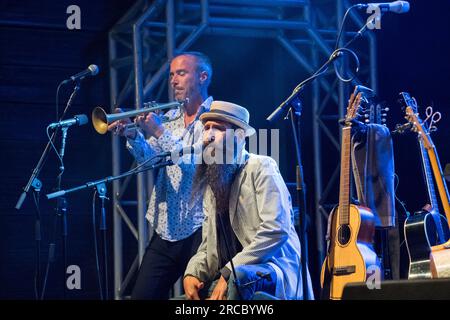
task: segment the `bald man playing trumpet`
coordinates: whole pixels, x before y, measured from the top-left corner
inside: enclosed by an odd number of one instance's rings
[[[154,229],[154,234],[147,248],[140,267],[136,283],[131,295],[132,299],[168,299],[170,290],[178,278],[183,274],[189,260],[195,253],[201,241],[202,234],[201,229],[204,218],[201,197],[191,204],[190,198],[193,178],[195,171],[195,163],[182,163],[159,169],[146,216]],[[139,129],[129,129],[132,120],[124,119],[113,123],[107,128],[116,134],[126,137],[127,141],[126,146],[139,164],[161,152],[169,152],[194,145],[196,139],[201,140],[202,124],[199,120],[200,115],[209,109],[213,99],[206,93],[212,77],[212,68],[209,58],[200,52],[185,52],[173,58],[170,64],[170,83],[176,101],[185,101],[183,114],[180,109],[167,111],[164,116],[168,118],[170,122],[163,122],[160,116],[154,113],[150,113],[137,116],[134,121]]]

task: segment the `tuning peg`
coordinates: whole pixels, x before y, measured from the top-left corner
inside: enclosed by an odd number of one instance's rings
[[[388,112],[390,110],[389,107],[384,107],[386,108],[382,109],[383,111]]]
[[[370,121],[371,120],[367,119],[363,122],[368,123],[370,123]]]
[[[382,120],[381,118],[381,122],[384,122],[385,124],[386,120],[384,117]]]

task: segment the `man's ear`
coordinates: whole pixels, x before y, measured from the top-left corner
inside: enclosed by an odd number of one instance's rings
[[[202,84],[206,82],[208,79],[208,73],[206,71],[202,71],[200,74],[200,81]]]

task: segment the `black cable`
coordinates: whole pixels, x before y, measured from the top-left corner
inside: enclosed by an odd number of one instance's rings
[[[367,22],[358,30],[356,35],[343,46],[345,48],[349,47],[351,43],[355,41],[357,39],[362,36],[363,33],[368,26],[369,22],[371,22],[376,19],[375,18],[372,20]],[[381,11],[379,19],[380,17],[380,20],[383,15],[385,13]]]
[[[329,64],[334,61],[345,52],[349,53],[355,58],[356,62],[356,70],[355,74],[359,72],[360,63],[357,55],[352,50],[348,49],[349,45],[358,38],[362,36],[363,33],[367,27],[368,23],[365,23],[363,27],[358,31],[356,35],[341,48],[337,48],[342,34],[344,24],[348,14],[352,8],[356,7],[358,5],[354,5],[347,10],[344,16],[338,35],[335,47],[336,48],[332,53],[328,59],[316,72],[309,77],[298,84],[287,99],[266,119],[271,122],[278,118],[278,113],[282,112],[289,105],[294,101],[302,88],[308,83],[312,81],[327,72]],[[343,78],[339,73],[335,64],[335,73],[339,80],[345,82],[349,82],[353,81],[356,75],[351,78],[347,79]]]
[[[344,15],[343,19],[341,23],[340,29],[338,35],[335,46],[335,51],[339,46],[339,42],[343,32],[344,26],[348,13],[354,8],[358,6],[357,4],[350,7],[349,7]]]
[[[339,74],[338,69],[335,65],[334,69],[335,73],[339,80],[340,80],[343,82],[350,82],[354,80],[356,73],[358,73],[360,67],[360,63],[358,57],[355,52],[347,48],[338,48],[340,49],[336,49],[335,52],[347,52],[351,54],[355,59],[356,63],[356,69],[355,74],[353,77],[346,79],[342,76]]]
[[[108,300],[109,298],[108,293],[109,295],[108,276],[108,266],[107,259],[108,261],[107,248],[107,244],[106,229],[103,233],[104,252],[104,263],[105,281],[105,299]]]
[[[55,152],[60,162],[62,169],[57,177],[57,179],[59,179],[64,171],[64,167],[63,160],[61,156],[57,150],[55,144],[54,146],[54,142],[56,135],[56,130],[55,132],[52,138],[51,136],[50,138],[49,129],[51,127],[47,126],[46,131],[47,137],[51,146]]]
[[[407,218],[410,216],[410,212],[406,209],[406,204],[397,197],[396,192],[399,185],[399,179],[398,175],[394,173],[394,176],[396,183],[394,187],[394,196],[397,201],[402,207],[405,213]],[[400,244],[399,246],[402,247],[405,243],[406,239],[404,239]]]
[[[39,301],[39,292],[41,285],[40,273],[41,273],[40,269],[41,243],[41,233],[40,228],[41,216],[39,204],[39,191],[33,193],[33,197],[35,205],[36,211],[35,235],[36,245],[36,257],[35,268],[34,285],[34,289],[35,299]]]
[[[58,121],[59,117],[59,91],[61,87],[64,83],[64,81],[63,81],[61,82],[60,82],[57,88],[56,95],[55,111],[56,113],[56,121]]]
[[[96,198],[97,190],[95,190],[93,195],[92,204],[92,221],[93,231],[94,249],[95,253],[96,267],[100,297],[101,300],[104,300],[102,284],[102,278],[99,263],[98,245],[97,243],[96,222],[96,217],[95,202]]]
[[[105,288],[105,300],[109,299],[108,293],[109,295],[108,278],[108,261],[107,246],[106,223],[105,202],[105,198],[106,198],[103,194],[101,197],[102,206],[101,211],[102,209],[101,216],[102,221],[101,224],[101,228],[103,235],[103,247],[104,255],[103,253],[104,261],[104,268]]]
[[[45,295],[46,287],[50,266],[54,259],[55,251],[56,234],[57,220],[58,215],[55,215],[54,226],[53,241],[49,245],[49,249],[46,270],[43,282],[41,294],[39,298],[43,300]],[[56,121],[61,121],[65,115],[68,109],[67,105],[60,119],[58,119],[59,107],[59,92],[62,85],[64,81],[59,83],[57,88],[55,101],[56,117]],[[51,138],[49,132],[49,127],[47,127],[46,132],[49,142],[52,147],[57,155],[61,163],[63,162],[54,144],[56,137],[59,132],[59,127],[54,131]],[[40,171],[43,167],[48,158],[48,153],[47,153],[41,165]],[[35,202],[36,206],[36,210],[40,211],[39,206],[39,201]],[[37,177],[39,173],[35,176]]]
[[[57,122],[62,121],[66,114],[70,105],[71,104],[67,104],[60,118],[58,118],[59,112],[59,92],[61,87],[64,83],[64,81],[63,81],[61,82],[60,82],[57,88],[55,106],[56,116],[56,120]],[[48,130],[49,129],[47,126],[47,136],[51,145],[58,157],[62,164],[62,160],[59,154],[59,153],[54,145],[54,142],[58,133],[59,133],[60,127],[57,127],[53,133],[53,134],[50,139],[50,136]],[[43,167],[47,159],[47,155],[43,162],[41,167]]]
[[[351,43],[352,43],[357,39],[362,36],[363,33],[368,26],[368,24],[372,21],[367,21],[357,32],[355,36],[346,43],[340,50],[345,51],[346,51],[352,54],[357,62],[357,71],[355,72],[358,72],[359,66],[359,60],[356,54],[352,51],[348,49]],[[335,46],[335,50],[338,50],[340,38],[341,38],[343,32],[344,26],[347,16],[352,9],[359,6],[360,5],[356,4],[347,9],[347,10],[342,21],[336,42]],[[337,77],[342,81],[344,82],[348,82],[353,81],[354,77],[350,79],[345,79],[341,76],[337,70],[337,68],[335,68],[335,72]],[[381,14],[380,19],[383,14],[383,12],[381,12]]]
[[[294,92],[299,90],[307,83],[313,80],[323,74],[328,70],[328,64],[331,62],[329,58],[313,75],[312,75],[303,81],[295,87]],[[334,57],[333,58],[334,60]]]
[[[406,207],[406,203],[402,201],[402,200],[398,198],[396,193],[399,183],[399,178],[397,174],[394,174],[394,179],[395,177],[397,182],[394,188],[394,194],[395,198],[402,207],[405,212],[407,217],[411,216],[410,215],[410,212],[408,211]]]
[[[358,73],[360,65],[359,59],[355,52],[349,49],[350,44],[360,37],[367,27],[368,23],[367,21],[364,25],[351,40],[346,43],[343,47],[339,48],[339,43],[343,32],[343,28],[348,15],[352,8],[353,9],[359,5],[354,5],[347,9],[344,15],[336,41],[335,49],[325,63],[312,75],[297,85],[290,96],[280,105],[279,109],[288,104],[292,103],[299,92],[305,84],[312,81],[320,76],[325,73],[328,69],[328,65],[336,60],[340,56],[341,56],[345,53],[351,54],[354,58],[356,62],[356,70],[355,74]],[[353,81],[356,75],[350,78],[346,79],[338,72],[336,65],[334,65],[334,70],[336,75],[338,79],[344,82],[349,82]],[[274,112],[268,119],[272,117],[277,111],[276,109]],[[297,285],[297,295],[298,293],[298,283]],[[303,291],[303,295],[305,294]]]
[[[155,155],[151,157],[135,167],[131,169],[124,173],[126,173],[131,172],[138,171],[138,169],[144,166],[150,162],[158,158],[161,158],[166,157],[166,155],[162,156],[161,154],[155,154]],[[159,161],[154,163],[156,164],[162,161],[162,159]]]
[[[57,229],[58,215],[55,215],[54,218],[53,236],[52,240],[53,240],[49,245],[48,258],[47,263],[46,270],[43,282],[43,286],[40,298],[40,300],[43,300],[45,295],[46,287],[47,282],[49,273],[50,265],[54,261],[55,257],[55,249],[56,235]]]
[[[60,119],[58,121],[58,112],[59,114],[58,106],[58,102],[59,90],[62,84],[62,81],[58,86],[56,96],[56,112],[57,120],[58,122],[62,120],[67,112],[68,108],[72,105],[72,102],[80,88],[80,84],[78,82],[75,87],[73,91],[70,96],[62,115]],[[54,144],[54,141],[58,132],[60,127],[57,127],[51,139],[49,132],[49,126],[47,126],[46,131],[48,139],[60,162],[60,169],[61,167],[60,173],[57,177],[59,185],[61,178],[64,171],[64,165],[63,160],[60,154],[56,148]]]
[[[339,57],[343,55],[343,52],[347,52],[351,54],[355,58],[356,62],[356,68],[355,73],[358,73],[360,65],[359,59],[356,54],[351,50],[347,48],[343,47],[344,48],[339,48],[333,51],[328,60],[312,75],[300,83],[295,87],[291,96],[287,100],[289,99],[296,93],[306,84],[311,81],[326,73],[328,69],[328,65],[333,62]],[[345,79],[337,73],[336,68],[334,68],[337,76],[341,81],[348,82],[353,81],[354,77],[350,79]]]
[[[43,280],[42,289],[40,296],[37,280],[39,274],[35,273],[35,283],[34,285],[35,297],[42,300],[44,299],[50,266],[55,258],[56,227],[57,223],[57,215],[55,215],[54,226],[53,241],[49,245],[48,257],[45,275]],[[39,174],[46,162],[48,158],[48,154],[47,150],[50,144],[54,150],[63,166],[63,162],[59,153],[56,149],[54,142],[58,133],[60,128],[56,128],[51,137],[49,131],[49,127],[47,127],[46,132],[49,142],[47,145],[43,155],[42,162],[36,167],[34,171],[36,171],[35,178],[37,178]],[[58,119],[59,111],[59,93],[60,89],[64,82],[64,80],[58,84],[55,101],[56,117],[56,121],[61,121],[64,117],[68,110],[70,104],[67,104],[60,119]],[[36,262],[36,272],[40,272],[40,245],[36,247],[38,262]],[[39,197],[34,197],[34,202],[36,207],[36,211],[40,219]],[[39,229],[40,233],[40,220],[35,223],[39,224],[39,228],[36,224],[36,229]],[[57,177],[60,178],[60,177],[62,173]],[[41,240],[39,234],[39,241]]]
[[[235,268],[231,254],[229,246],[228,238],[223,225],[222,219],[222,215],[216,213],[216,214],[218,218],[220,227],[222,232],[224,236],[226,251],[227,249],[227,254],[230,259],[230,262],[234,279],[234,283],[239,296],[240,300],[244,300],[240,290],[240,285],[239,280],[237,276]]]
[[[335,49],[332,53],[327,61],[311,76],[300,83],[293,91],[294,93],[299,90],[307,83],[311,81],[325,73],[328,69],[328,65],[332,62],[334,62],[334,70],[336,75],[338,79],[344,82],[349,82],[353,81],[359,71],[360,66],[360,62],[358,57],[356,53],[348,48],[351,43],[361,36],[363,31],[367,28],[367,23],[363,26],[351,40],[346,43],[343,47],[339,48],[339,43],[343,32],[343,28],[348,15],[350,11],[359,5],[353,5],[347,9],[344,15],[336,41],[335,45]],[[355,76],[346,79],[338,72],[335,60],[340,56],[341,56],[345,53],[348,53],[352,55],[356,62]],[[302,274],[299,267],[297,282],[296,296],[298,296],[300,274]],[[302,289],[304,290],[308,290],[308,287]],[[303,296],[305,297],[305,292],[303,292]],[[301,229],[300,232],[304,232]],[[301,260],[301,257],[298,259]],[[308,279],[305,280],[308,282]]]

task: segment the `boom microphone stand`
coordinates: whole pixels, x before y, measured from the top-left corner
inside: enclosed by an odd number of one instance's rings
[[[57,191],[46,195],[47,199],[59,198],[68,194],[89,188],[95,189],[97,194],[98,194],[102,204],[101,209],[101,216],[100,229],[102,233],[104,257],[104,277],[106,293],[104,296],[102,291],[101,293],[101,297],[105,296],[108,300],[108,263],[107,258],[106,219],[106,215],[104,203],[106,198],[106,184],[110,182],[143,172],[156,169],[174,164],[172,160],[166,160],[147,166],[143,163],[137,168],[128,171],[122,174],[115,176],[110,176],[96,181],[88,182],[84,184],[70,189]],[[157,157],[168,156],[164,153],[160,155],[157,155],[153,158],[147,160],[146,162],[149,162]]]
[[[288,115],[287,115],[290,119],[296,154],[296,159],[297,163],[296,168],[296,180],[297,204],[299,211],[299,217],[300,233],[299,237],[301,248],[301,265],[302,277],[303,299],[308,301],[308,275],[307,271],[308,261],[307,230],[306,221],[307,223],[306,214],[306,187],[304,182],[303,169],[301,158],[301,152],[299,132],[296,125],[296,119],[298,122],[302,111],[302,106],[300,101],[297,96],[298,93],[304,86],[299,86],[288,99],[273,112],[267,119],[270,122],[279,117],[286,107],[289,106]]]
[[[62,230],[62,239],[63,263],[63,296],[65,300],[66,294],[66,282],[65,284],[67,265],[67,244],[68,234],[67,211],[67,202],[66,198],[62,197],[57,201],[57,206],[56,213],[61,216]],[[69,127],[62,127],[62,134],[60,152],[61,163],[60,170],[60,175],[58,175],[58,180],[57,191],[61,190],[61,185],[62,175],[65,170],[63,160],[65,152],[67,134]],[[69,108],[72,104],[80,88],[80,81],[76,81],[75,86],[71,95],[67,103],[67,105]]]
[[[288,98],[277,107],[267,119],[270,122],[274,122],[283,115],[290,118],[293,135],[295,144],[297,164],[296,169],[297,195],[297,203],[299,210],[300,230],[301,252],[301,268],[302,274],[303,296],[304,301],[308,299],[307,272],[308,260],[306,240],[307,242],[306,231],[306,193],[303,175],[303,171],[301,161],[301,152],[299,131],[297,132],[294,118],[301,115],[301,103],[298,97],[304,86],[322,75],[328,70],[328,66],[345,52],[350,54],[355,58],[357,66],[356,73],[359,69],[359,60],[356,54],[351,50],[347,48],[366,31],[371,20],[366,23],[344,46],[333,51],[328,60],[311,76],[303,81],[296,87]],[[341,26],[337,43],[338,44],[341,33],[348,11],[358,6],[353,6],[348,9]],[[350,79],[344,79],[335,68],[336,75],[341,81],[348,82],[352,81],[354,77]]]
[[[67,259],[67,238],[68,234],[67,215],[67,200],[63,196],[56,202],[55,213],[55,234],[49,245],[49,251],[46,272],[40,299],[43,299],[45,295],[47,279],[51,264],[55,261],[56,235],[56,231],[58,218],[61,218],[62,249],[63,261],[62,280],[63,286],[63,298],[66,299],[66,281]],[[49,144],[54,148],[60,161],[59,169],[60,173],[57,177],[57,185],[56,189],[58,192],[61,188],[62,176],[65,169],[63,160],[65,153],[67,135],[69,127],[67,126],[61,126],[61,143],[59,153],[55,147],[52,138],[50,138]],[[80,81],[76,79],[75,85],[66,105],[64,113],[70,108],[80,88]],[[47,133],[51,126],[50,124],[47,128]],[[56,134],[56,130],[53,135],[54,137]],[[59,129],[59,126],[55,128]]]
[[[59,132],[60,128],[58,126],[51,136],[38,161],[32,172],[30,177],[21,194],[14,208],[19,211],[22,207],[27,195],[32,188],[36,212],[35,227],[36,255],[35,288],[35,297],[37,300],[42,297],[45,290],[46,278],[43,283],[42,283],[40,266],[41,244],[42,237],[41,236],[41,215],[39,205],[39,198],[42,187],[42,183],[38,177],[47,159],[50,150],[54,145],[55,140]],[[68,103],[59,119],[60,123],[64,117],[72,103]],[[54,250],[53,246],[49,251],[49,261],[54,259]],[[56,98],[58,104],[58,93],[61,86],[66,83],[63,81],[58,85]],[[79,87],[77,82],[77,91]],[[40,292],[42,286],[42,295]],[[74,94],[70,97],[73,98]]]

